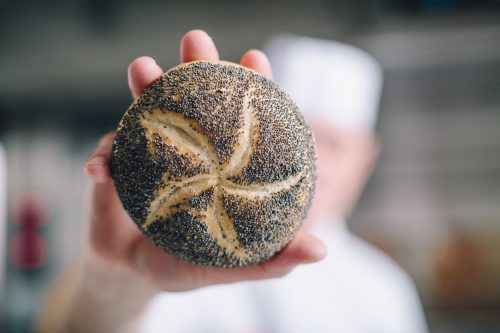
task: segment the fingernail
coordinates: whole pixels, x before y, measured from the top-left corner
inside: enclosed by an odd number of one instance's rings
[[[199,34],[206,36],[204,37],[208,37],[211,40],[213,40],[211,36],[211,35],[208,34],[205,30],[199,29],[195,29],[191,31],[194,31],[192,32],[201,33]]]
[[[96,183],[101,183],[107,180],[108,174],[106,168],[106,160],[103,156],[98,155],[94,156],[91,156],[86,163],[84,170],[85,174]]]
[[[103,156],[97,155],[91,155],[86,162],[86,165],[104,165],[105,163],[105,159]]]

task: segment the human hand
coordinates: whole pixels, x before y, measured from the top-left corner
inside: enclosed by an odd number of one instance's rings
[[[143,282],[157,290],[176,291],[190,290],[208,285],[241,281],[272,278],[285,275],[298,265],[319,261],[326,255],[326,249],[322,242],[313,235],[298,232],[292,241],[281,252],[265,262],[247,267],[226,269],[201,267],[177,259],[164,253],[151,243],[138,229],[123,208],[116,192],[108,167],[114,133],[110,133],[102,138],[97,148],[90,156],[85,166],[85,172],[93,182],[90,205],[90,229],[88,258],[101,263],[99,267],[121,266],[136,274]],[[218,52],[210,37],[203,31],[195,30],[186,34],[181,41],[181,63],[197,60],[219,60]],[[152,58],[142,57],[133,61],[129,67],[129,86],[134,98],[138,97],[150,84],[164,73]],[[271,79],[271,67],[265,55],[258,50],[251,50],[243,54],[240,64],[252,69]]]

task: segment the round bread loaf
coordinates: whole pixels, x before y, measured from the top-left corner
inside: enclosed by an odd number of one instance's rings
[[[113,145],[111,163],[111,173],[122,204],[138,227],[154,244],[167,253],[189,262],[211,267],[236,267],[260,262],[269,258],[290,242],[306,215],[313,195],[316,176],[316,153],[312,133],[294,102],[271,81],[256,72],[229,62],[196,61],[172,68],[151,85],[138,100],[133,103],[120,122]]]

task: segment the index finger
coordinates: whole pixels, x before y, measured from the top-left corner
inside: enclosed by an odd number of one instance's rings
[[[146,88],[163,74],[163,71],[160,66],[156,63],[154,59],[150,57],[139,57],[132,62],[129,66],[128,71],[128,81],[131,92],[134,99],[138,98],[142,94]]]

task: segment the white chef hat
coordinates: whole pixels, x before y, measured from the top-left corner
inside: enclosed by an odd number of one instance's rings
[[[326,121],[336,125],[348,128],[371,128],[375,126],[382,84],[382,69],[376,60],[365,52],[353,46],[333,41],[314,38],[290,35],[278,35],[268,40],[264,47],[273,67],[274,80],[298,105],[307,120]]]

